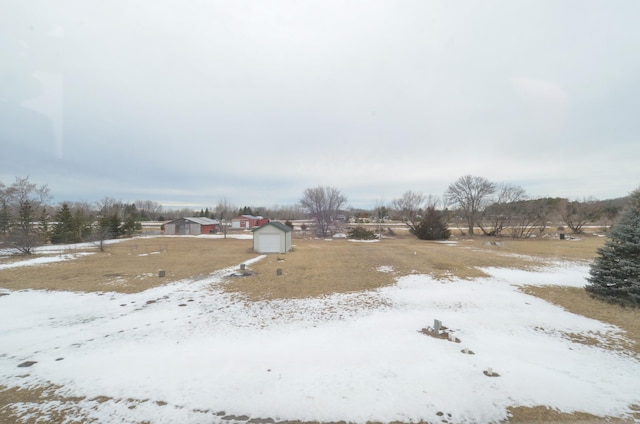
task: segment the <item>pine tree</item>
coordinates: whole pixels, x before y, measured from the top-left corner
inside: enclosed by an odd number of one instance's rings
[[[99,235],[101,240],[108,239],[114,239],[119,237],[123,232],[120,219],[116,211],[115,213],[105,216],[101,217],[98,221],[98,229]]]
[[[433,206],[429,206],[424,212],[423,216],[413,232],[419,239],[426,240],[445,240],[449,238],[451,234],[446,222],[443,212],[436,210]]]
[[[10,217],[9,208],[6,202],[2,202],[2,204],[0,207],[0,234],[2,234],[2,238],[5,239],[8,232],[10,228]]]
[[[69,207],[67,203],[64,203],[61,210],[57,213],[55,218],[56,222],[53,226],[50,238],[52,244],[69,243],[78,242],[76,224]]]
[[[589,283],[586,288],[590,293],[609,302],[636,307],[640,306],[640,187],[630,194],[629,203],[622,212],[618,221],[612,228],[604,246],[597,251],[599,255],[595,260],[590,269],[590,275],[587,279]]]

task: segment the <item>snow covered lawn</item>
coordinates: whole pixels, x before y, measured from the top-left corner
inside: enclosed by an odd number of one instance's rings
[[[546,405],[564,412],[581,411],[600,416],[630,416],[629,406],[640,403],[640,360],[628,353],[570,342],[567,333],[614,340],[625,337],[618,328],[568,312],[518,290],[518,284],[553,284],[583,286],[587,267],[566,263],[537,272],[488,268],[489,278],[441,283],[423,274],[402,277],[396,285],[364,293],[334,295],[315,299],[248,302],[221,291],[222,277],[233,270],[226,269],[203,281],[183,281],[134,294],[25,291],[0,291],[0,385],[23,387],[59,385],[58,395],[83,397],[71,406],[53,399],[39,404],[17,404],[11,408],[45,417],[52,411],[67,408],[67,418],[94,418],[101,422],[204,423],[246,421],[250,418],[281,420],[349,421],[363,423],[367,421],[494,422],[508,418],[506,407]],[[419,331],[432,324],[438,318],[461,343],[427,336]],[[490,368],[500,377],[491,378],[482,373]],[[466,348],[475,354],[461,353]]]

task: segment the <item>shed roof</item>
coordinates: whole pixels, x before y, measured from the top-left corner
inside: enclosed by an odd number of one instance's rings
[[[293,230],[288,226],[280,222],[276,221],[269,221],[271,222],[265,224],[260,227],[256,228],[252,230],[254,232],[259,230],[268,226],[274,226],[279,229],[285,232],[289,232]]]
[[[183,217],[169,222],[171,223],[182,220],[185,220],[193,222],[202,225],[218,225],[220,221],[212,219],[203,217]]]
[[[264,218],[261,216],[257,216],[246,214],[242,215],[239,215],[235,217],[232,218],[232,220],[240,220],[244,218],[245,219],[258,220]]]

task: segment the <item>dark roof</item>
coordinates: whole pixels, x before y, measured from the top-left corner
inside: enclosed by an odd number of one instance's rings
[[[288,226],[280,222],[276,221],[270,221],[270,222],[252,230],[254,232],[260,229],[270,225],[274,226],[279,229],[285,232],[289,232],[293,230]]]

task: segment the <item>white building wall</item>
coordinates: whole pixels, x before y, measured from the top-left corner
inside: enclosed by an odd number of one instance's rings
[[[165,224],[164,229],[164,234],[167,235],[175,235],[175,230],[176,232],[175,225],[176,224]]]
[[[277,228],[269,225],[262,227],[258,230],[254,231],[253,236],[253,248],[256,252],[261,253],[286,253],[289,248],[291,244],[290,240],[290,232],[284,232]],[[266,235],[275,235],[279,236],[280,240],[280,247],[279,252],[262,252],[260,249],[260,237]],[[289,241],[287,244],[287,235]]]

